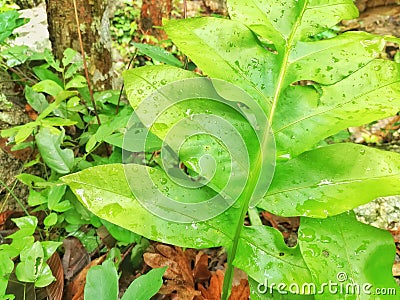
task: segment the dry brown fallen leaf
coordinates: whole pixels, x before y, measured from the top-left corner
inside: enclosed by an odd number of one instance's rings
[[[392,270],[393,276],[397,277],[400,276],[400,262],[395,262],[392,268]]]
[[[153,252],[148,252],[144,254],[144,260],[146,264],[153,268],[168,267],[164,275],[165,281],[159,292],[161,294],[166,295],[170,295],[171,299],[188,300],[196,299],[194,298],[201,295],[200,291],[195,291],[195,282],[198,281],[208,280],[210,276],[208,269],[208,256],[200,252],[196,255],[195,251],[191,249],[187,249],[184,253],[180,247],[174,247],[157,243]],[[194,268],[191,267],[192,263],[194,264]]]
[[[46,290],[49,300],[61,300],[62,298],[63,293],[64,289],[64,273],[61,261],[59,254],[56,251],[48,260],[47,262],[51,270],[53,275],[56,279],[53,283],[46,287]]]
[[[64,255],[62,261],[62,265],[64,270],[65,278],[68,281],[81,271],[90,261],[90,257],[86,250],[82,244],[77,238],[73,237],[67,237],[63,242],[63,246],[65,250]]]
[[[206,288],[201,284],[198,285],[199,290],[200,290],[203,297],[203,299],[212,300],[219,300],[221,297],[222,290],[224,278],[224,274],[222,270],[217,270],[212,276],[210,282],[210,284],[208,288]]]
[[[198,287],[202,294],[202,298],[198,298],[198,300],[202,299],[207,300],[217,300],[221,299],[222,290],[224,278],[224,271],[218,270],[212,275],[209,287],[205,288],[202,284],[199,284]],[[231,294],[228,300],[248,300],[250,296],[250,290],[246,274],[242,271],[238,269],[235,269],[234,278],[233,278]]]
[[[144,254],[144,260],[146,264],[153,268],[168,267],[164,275],[165,282],[158,293],[168,297],[168,299],[191,300],[220,300],[221,296],[224,278],[224,271],[218,270],[212,273],[209,270],[209,256],[203,252],[192,249],[186,249],[184,253],[181,248],[161,244],[157,244],[155,247]],[[242,270],[235,269],[231,294],[229,300],[245,300],[249,299],[250,291],[247,276]]]
[[[207,282],[210,278],[211,277],[211,273],[209,270],[209,259],[208,255],[201,251],[199,251],[196,256],[195,261],[195,265],[193,270],[193,274],[195,281],[195,283]]]
[[[32,148],[30,147],[25,148],[20,150],[12,151],[13,144],[8,144],[8,138],[0,138],[0,147],[2,150],[18,160],[25,161],[30,158],[33,158],[38,152]],[[33,140],[33,139],[32,135],[25,141],[29,142]]]
[[[68,300],[84,300],[84,289],[86,281],[86,276],[88,271],[92,266],[96,266],[102,264],[105,259],[107,255],[108,254],[105,254],[100,257],[94,260],[87,265],[80,272],[74,279],[66,288],[66,292],[63,299]]]

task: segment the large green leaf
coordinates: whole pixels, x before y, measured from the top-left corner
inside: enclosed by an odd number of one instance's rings
[[[395,195],[399,193],[400,171],[400,154],[388,152],[354,144],[337,144],[312,150],[286,162],[277,163],[273,180],[269,189],[263,200],[259,203],[260,207],[279,215],[292,216],[304,215],[321,218],[331,215],[335,215],[364,204],[380,196]]]
[[[307,36],[318,33],[323,29],[336,24],[340,19],[354,17],[356,11],[351,0],[334,3],[330,1],[286,1],[284,10],[280,11],[276,7],[282,5],[280,1],[265,1],[256,4],[251,1],[230,1],[231,16],[252,27],[267,18],[273,22],[265,23],[264,31],[275,32],[269,37],[278,50],[276,54],[264,48],[256,36],[246,27],[236,21],[207,18],[169,21],[165,28],[172,40],[209,76],[229,81],[242,88],[258,101],[265,110],[274,131],[277,145],[278,153],[290,153],[296,155],[309,149],[320,140],[350,126],[355,126],[394,114],[398,105],[399,83],[398,64],[382,60],[370,63],[384,47],[383,38],[365,33],[350,32],[328,40],[316,41],[307,40]],[[315,88],[308,86],[291,85],[301,80],[313,80]],[[387,105],[383,104],[379,93],[392,102]],[[320,16],[323,12],[324,18],[319,20],[315,14]],[[371,110],[371,105],[376,105],[379,109]],[[248,3],[250,10],[244,9]]]
[[[238,20],[248,26],[258,34],[280,46],[280,42],[284,43],[291,38],[295,40],[302,40],[322,32],[338,23],[343,19],[352,19],[358,16],[358,11],[351,0],[333,1],[322,0],[304,1],[283,1],[265,0],[261,1],[247,0],[239,1],[228,1],[229,14],[233,20]]]
[[[147,67],[128,70],[123,73],[124,78],[130,78],[130,80],[125,80],[125,87],[128,99],[132,107],[136,109],[141,102],[153,93],[157,89],[169,83],[184,79],[199,77],[195,73],[185,70],[169,66],[149,66]]]
[[[165,271],[167,267],[161,268],[153,269],[146,274],[141,276],[133,281],[124,294],[121,300],[129,300],[133,299],[138,300],[148,300],[158,292],[161,287],[163,283],[163,279],[162,278]]]
[[[400,65],[391,61],[375,60],[344,79],[332,85],[322,86],[319,92],[310,87],[298,86],[290,86],[282,93],[286,101],[278,104],[275,116],[286,116],[274,118],[273,126],[277,145],[277,150],[281,153],[288,153],[297,154],[309,149],[320,140],[350,126],[358,126],[379,119],[396,114],[399,105],[398,101],[400,90]]]
[[[307,266],[301,256],[299,247],[290,248],[285,244],[281,233],[272,227],[262,226],[253,226],[249,227],[243,227],[237,253],[233,263],[237,267],[246,271],[249,276],[255,280],[262,283],[267,280],[269,284],[277,284],[282,283],[288,286],[293,283],[301,285],[312,280],[311,275]]]
[[[118,300],[118,274],[113,262],[107,259],[102,265],[95,266],[90,268],[87,274],[85,287],[84,290],[84,299],[114,300]]]
[[[234,228],[225,225],[234,223],[234,217],[238,215],[232,209],[230,214],[223,214],[211,223],[197,222],[182,224],[165,220],[153,214],[144,208],[134,197],[125,175],[124,167],[133,170],[143,169],[146,171],[150,169],[144,166],[113,164],[111,165],[103,165],[86,169],[80,172],[62,177],[63,182],[67,183],[84,205],[94,214],[115,224],[151,239],[186,247],[213,247],[228,243],[229,237],[233,234]],[[153,178],[167,189],[170,193],[174,193],[173,189],[177,189],[176,193],[183,192],[185,197],[193,196],[192,191],[184,191],[167,179],[162,181],[166,177],[164,171],[154,169]],[[213,194],[212,190],[204,188],[196,195],[203,198]],[[208,232],[199,236],[198,232]]]
[[[36,136],[36,142],[40,153],[45,163],[53,170],[58,173],[62,174],[66,174],[70,172],[72,168],[74,160],[74,155],[72,149],[61,149],[61,143],[63,139],[64,134],[55,134],[51,132],[49,128],[42,128]]]
[[[392,236],[386,231],[358,222],[353,211],[325,219],[318,219],[302,218],[299,233],[299,240],[300,248],[306,263],[311,272],[314,282],[318,289],[329,282],[336,284],[336,293],[329,294],[328,286],[325,286],[325,293],[317,295],[316,299],[326,299],[332,297],[351,299],[380,299],[377,288],[384,289],[387,294],[383,299],[397,299],[400,289],[392,275],[392,267],[395,256],[395,247]],[[361,292],[357,294],[346,293],[346,284],[350,288],[359,288]]]
[[[281,271],[285,274],[284,283],[292,280],[300,284],[310,276],[301,256],[298,248],[289,248],[285,245],[279,232],[274,229],[262,226],[258,227],[245,228],[238,239],[235,224],[243,224],[238,220],[241,213],[240,201],[224,213],[207,221],[187,223],[177,223],[165,220],[146,210],[134,196],[126,179],[124,169],[129,168],[133,171],[143,170],[150,171],[151,169],[145,166],[112,164],[114,165],[101,165],[62,177],[62,181],[69,185],[80,201],[94,214],[115,224],[151,239],[180,246],[200,248],[222,246],[230,247],[237,238],[239,243],[235,265],[248,271],[251,276],[262,281],[262,274],[269,271],[271,282],[279,282],[282,278]],[[184,193],[184,198],[190,198],[193,202],[197,198],[204,199],[214,192],[205,188],[199,191],[186,190],[169,180],[161,181],[166,177],[164,171],[152,169],[153,182],[159,182],[169,193],[172,197]],[[253,264],[250,270],[246,264],[247,260],[255,261],[259,255],[263,255],[263,263]],[[278,265],[266,263],[269,261],[277,261]],[[173,207],[163,207],[163,209],[173,211]],[[148,198],[149,203],[157,199]],[[301,279],[296,274],[304,274]],[[282,252],[286,256],[279,256]],[[279,266],[279,271],[275,268]]]
[[[123,149],[132,149],[132,142],[137,143],[138,132],[142,133],[143,129],[137,127],[135,118],[139,117],[148,128],[174,150],[180,161],[184,162],[186,166],[204,179],[208,186],[219,192],[223,191],[235,199],[239,196],[248,178],[253,177],[253,185],[257,184],[257,197],[253,197],[255,201],[260,199],[265,192],[272,175],[272,168],[274,161],[274,149],[273,138],[266,129],[267,123],[263,112],[252,98],[242,90],[226,82],[201,78],[191,78],[190,72],[175,68],[168,67],[148,68],[144,67],[125,72],[125,80],[128,96],[134,101],[135,115],[125,134]],[[163,73],[166,79],[162,82],[153,76],[151,80],[144,77],[151,71],[159,78]],[[165,159],[164,166],[173,164],[172,156]],[[237,96],[245,105],[237,106]],[[205,157],[212,157],[214,161],[206,160]],[[256,169],[261,167],[261,176]],[[150,94],[156,87],[158,92]],[[167,84],[175,79],[176,83],[172,84]],[[259,149],[264,144],[264,151]],[[249,108],[256,108],[252,112]]]
[[[279,70],[274,62],[276,56],[272,53],[265,50],[251,31],[242,24],[234,21],[216,18],[202,18],[200,19],[187,19],[182,22],[176,20],[166,23],[165,28],[169,35],[173,40],[205,73],[211,77],[222,79],[232,83],[242,88],[251,96],[256,99],[265,112],[270,111],[270,105],[272,102],[273,92],[271,83],[275,82]],[[202,49],[200,52],[195,49]],[[222,40],[226,42],[221,43]]]

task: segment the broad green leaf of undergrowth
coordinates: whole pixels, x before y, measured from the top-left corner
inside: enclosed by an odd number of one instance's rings
[[[42,93],[35,92],[31,87],[27,86],[25,88],[25,97],[27,100],[27,101],[32,107],[35,110],[39,113],[40,113],[49,105],[45,97]]]
[[[23,282],[31,282],[35,283],[35,287],[43,287],[49,285],[55,279],[50,268],[45,261],[45,257],[43,249],[40,242],[36,241],[31,247],[24,248],[21,252],[20,257],[21,262],[16,266],[15,273],[18,279]]]
[[[101,221],[102,223],[107,229],[112,236],[119,242],[121,242],[129,244],[136,243],[140,242],[141,238],[142,237],[138,235],[133,232],[102,219]]]
[[[48,69],[49,67],[48,63],[43,65],[34,67],[32,67],[32,70],[35,74],[41,80],[50,80],[55,82],[62,87],[64,86],[63,82],[58,76],[58,74]],[[27,87],[29,86],[25,86],[25,90]]]
[[[17,174],[16,178],[29,187],[38,187],[42,185],[46,185],[46,180],[42,178],[31,174],[26,173],[22,173],[18,175]]]
[[[174,55],[167,51],[163,48],[158,46],[151,45],[138,43],[132,43],[141,53],[146,55],[150,57],[155,60],[165,63],[172,66],[178,67],[182,67],[183,65],[181,61],[177,59]]]
[[[32,89],[36,92],[44,92],[48,94],[53,96],[57,96],[59,93],[63,91],[63,88],[53,80],[43,80],[33,86]]]
[[[239,206],[235,205],[222,214],[206,222],[178,223],[167,221],[154,215],[148,211],[135,199],[125,178],[124,166],[117,164],[112,165],[103,165],[87,169],[80,172],[64,176],[61,180],[68,184],[78,198],[91,212],[100,217],[122,227],[153,240],[185,247],[191,247],[200,248],[222,246],[230,247],[235,236],[235,227],[231,224],[236,224],[241,211]],[[254,260],[262,253],[266,261],[279,259],[281,271],[287,275],[287,282],[294,280],[301,282],[311,277],[304,268],[305,265],[298,249],[291,249],[284,245],[283,239],[276,230],[262,226],[262,227],[254,229],[263,235],[262,239],[252,235],[246,229],[240,238],[240,244],[238,254],[242,252],[237,261],[238,267],[243,267],[243,260],[248,258]],[[260,279],[261,273],[270,271],[261,262],[258,266],[254,265],[249,272],[250,276]],[[182,192],[177,185],[168,180],[163,185],[169,189],[172,196],[176,193]],[[204,189],[202,193],[185,192],[195,200],[195,196],[202,197],[210,197],[205,193],[212,193],[212,190]],[[154,182],[166,177],[162,170],[154,170]],[[304,275],[304,279],[296,278],[296,273],[300,271]],[[268,241],[277,242],[277,246],[268,245]],[[273,277],[278,273],[272,264]],[[284,252],[287,256],[279,257],[280,252]],[[135,166],[130,167],[149,168],[144,166]]]
[[[14,264],[10,257],[5,252],[0,250],[0,299],[6,299],[1,297],[5,295],[8,283],[8,279],[14,268]]]
[[[63,174],[69,173],[72,168],[74,160],[74,155],[72,149],[61,149],[61,143],[63,139],[63,134],[55,134],[51,132],[49,128],[41,128],[39,132],[36,136],[36,140],[39,151],[44,161],[50,168],[58,173]]]
[[[262,105],[274,131],[278,152],[282,154],[289,153],[296,155],[310,149],[319,141],[345,128],[366,123],[396,113],[396,101],[399,88],[398,64],[388,61],[380,60],[370,63],[384,47],[383,38],[361,32],[349,32],[328,40],[312,41],[307,39],[309,34],[315,34],[334,25],[342,18],[351,18],[356,16],[356,10],[350,0],[335,4],[328,1],[288,1],[282,14],[272,6],[281,5],[279,1],[265,1],[250,5],[250,10],[244,9],[244,4],[239,1],[229,1],[231,14],[234,20],[207,18],[169,21],[165,27],[173,42],[199,66],[205,74],[215,78],[226,80],[241,87]],[[259,20],[262,14],[271,22],[265,25],[274,34],[268,38],[277,46],[277,53],[270,52],[262,46],[257,38],[246,25],[253,25],[251,19]],[[291,85],[301,80],[313,80],[317,88],[307,86]],[[325,15],[323,19],[315,19],[314,13],[321,15],[322,10]],[[335,12],[334,17],[329,14],[331,9]],[[383,96],[386,102],[376,95]],[[369,109],[374,106],[378,109]]]
[[[332,27],[344,19],[352,19],[358,16],[358,11],[351,1],[343,1],[337,2],[320,0],[314,1],[286,1],[286,2],[266,0],[262,1],[245,0],[239,1],[227,1],[228,9],[231,19],[237,20],[250,27],[254,32],[278,46],[284,46],[279,43],[291,38],[300,40],[320,33]]]
[[[395,256],[395,247],[392,236],[386,231],[358,222],[353,211],[325,219],[302,218],[299,233],[299,244],[304,260],[310,271],[314,282],[317,287],[330,281],[338,284],[338,290],[341,284],[359,284],[361,295],[345,295],[339,290],[335,295],[329,294],[327,287],[324,294],[316,295],[316,299],[337,298],[347,296],[346,299],[377,299],[375,288],[393,289],[397,292],[385,296],[384,299],[397,299],[400,290],[392,275],[392,267]],[[364,293],[362,288],[369,284],[367,291],[372,294]]]
[[[258,138],[263,134],[257,136],[252,127],[239,110],[225,90],[233,87],[229,86],[224,90],[226,83],[214,82],[205,79],[189,80],[195,76],[192,72],[170,67],[151,68],[139,68],[125,72],[125,85],[127,90],[128,98],[132,100],[131,104],[136,110],[136,114],[146,123],[154,117],[156,109],[148,109],[148,106],[161,107],[166,107],[159,115],[150,129],[150,138],[153,134],[166,141],[168,145],[173,145],[175,140],[183,140],[193,132],[211,132],[225,142],[221,143],[213,136],[205,134],[188,138],[181,146],[179,151],[180,159],[193,171],[209,181],[208,185],[219,192],[223,191],[230,195],[240,195],[240,191],[249,176],[248,169],[254,169],[253,165],[259,152]],[[201,172],[202,168],[200,162],[203,156],[219,157],[215,160],[216,166],[213,170],[209,169],[207,173]],[[137,134],[133,135],[128,124],[128,133],[125,134],[124,149],[132,148],[131,144],[136,141]],[[255,103],[242,90],[238,89],[230,92],[237,95],[243,94],[242,100],[250,107]],[[175,127],[174,140],[165,140],[170,128],[176,125],[181,126],[178,131]],[[186,79],[177,86],[167,84],[181,79]],[[179,103],[174,103],[177,89],[181,98]],[[159,88],[159,92],[148,97],[155,88]],[[138,131],[136,124],[132,123],[133,133]],[[206,116],[210,114],[211,118],[201,118],[196,115]],[[161,81],[156,79],[164,75],[165,79]],[[229,177],[231,185],[226,186]],[[149,77],[148,73],[153,71],[153,75]],[[217,121],[226,120],[226,124]],[[263,124],[267,123],[256,119]],[[173,163],[170,158],[168,163]],[[246,168],[249,163],[251,167]],[[225,94],[221,93],[222,89]],[[264,177],[268,178],[269,174]]]
[[[156,90],[170,83],[180,80],[199,77],[197,74],[181,69],[176,68],[169,66],[148,66],[148,67],[124,71],[124,78],[129,78],[131,79],[125,82],[125,87],[128,99],[132,107],[136,109],[141,102],[149,96]]]
[[[52,226],[56,224],[58,218],[56,213],[52,212],[53,213],[48,214],[43,221],[43,223],[47,228]]]
[[[18,256],[23,251],[26,249],[30,249],[34,243],[34,239],[33,234],[35,230],[37,225],[37,221],[36,217],[28,216],[14,219],[13,220],[20,229],[6,238],[12,239],[12,244],[4,244],[0,245],[0,298],[4,295],[6,290],[9,276],[14,268],[14,263],[12,259]]]
[[[80,172],[64,176],[61,180],[67,184],[77,196],[80,201],[94,214],[111,222],[148,238],[187,247],[212,247],[217,245],[226,244],[228,240],[226,235],[232,236],[233,229],[222,225],[234,222],[234,217],[237,213],[230,215],[223,215],[213,224],[202,223],[184,224],[169,222],[154,215],[149,212],[134,198],[131,190],[125,177],[124,166],[120,164],[109,164],[86,169]],[[205,188],[198,193],[198,197],[208,197],[214,193],[211,189]],[[164,171],[159,170],[155,170],[154,175],[155,180],[160,181],[160,179],[165,177]],[[170,190],[175,189],[178,193],[178,187],[168,180],[164,185]],[[197,232],[205,232],[209,234],[198,236]],[[144,168],[148,167],[132,165],[132,167]],[[186,195],[192,195],[192,191],[186,191]]]
[[[17,28],[25,24],[27,19],[19,18],[20,14],[20,13],[15,10],[9,10],[0,13],[0,43],[3,43],[5,39],[12,35],[12,32]]]
[[[26,124],[17,126],[7,129],[1,131],[1,136],[4,137],[14,137],[14,140],[17,145],[21,143],[27,139],[32,133],[37,125],[37,123],[33,122],[31,122]]]
[[[158,292],[161,287],[163,283],[162,277],[166,269],[166,267],[163,268],[153,269],[146,274],[141,276],[133,281],[124,294],[121,300],[129,300],[133,299],[138,300],[148,300]]]
[[[115,267],[113,262],[107,259],[102,265],[91,267],[88,272],[86,279],[86,282],[84,290],[84,299],[89,300],[93,299],[104,300],[118,300],[118,275]]]
[[[288,286],[295,282],[301,285],[306,282],[310,282],[312,278],[307,266],[301,256],[300,250],[298,246],[291,248],[286,245],[280,232],[271,227],[263,226],[251,226],[247,227],[243,227],[241,234],[237,252],[233,262],[235,266],[243,270],[253,279],[262,283],[268,278],[269,284],[277,284],[282,283]],[[282,269],[286,269],[290,266],[291,272],[282,272]]]
[[[131,107],[127,106],[122,109],[118,114],[109,120],[101,124],[94,135],[89,139],[88,143],[86,143],[86,151],[89,152],[94,148],[97,142],[101,142],[105,140],[113,142],[110,144],[116,145],[122,147],[122,142],[123,136],[118,135],[118,131],[125,127],[133,111]],[[110,139],[111,135],[117,131],[114,136],[117,135],[121,139]]]
[[[312,217],[323,218],[329,215],[335,215],[371,201],[380,196],[387,196],[399,194],[400,168],[400,154],[376,149],[351,143],[341,143],[319,148],[306,152],[291,160],[277,163],[273,180],[267,193],[258,205],[259,207],[279,215],[290,216],[306,215]]]

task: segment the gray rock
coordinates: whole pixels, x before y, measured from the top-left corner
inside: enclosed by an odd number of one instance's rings
[[[400,196],[392,196],[386,197],[379,198],[371,202],[361,206],[355,209],[356,215],[358,220],[364,223],[380,228],[385,229],[396,230],[400,228]]]

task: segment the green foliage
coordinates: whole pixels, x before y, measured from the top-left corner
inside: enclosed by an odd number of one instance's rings
[[[18,280],[22,282],[30,282],[34,283],[35,287],[45,287],[55,280],[51,270],[46,262],[62,243],[57,242],[47,241],[40,242],[38,241],[34,242],[33,235],[37,226],[37,218],[32,216],[17,218],[13,220],[19,228],[19,230],[6,238],[12,239],[12,244],[4,244],[0,246],[1,267],[0,270],[0,297],[9,297],[5,295],[9,277],[14,268],[14,264],[12,260],[19,256],[19,262],[15,268],[15,274]]]
[[[60,148],[64,135],[63,133],[51,133],[49,128],[42,128],[36,136],[37,146],[42,156],[44,161],[51,169],[60,174],[66,174],[70,172],[73,166],[74,159],[74,155],[71,149],[62,149]]]
[[[183,65],[181,61],[180,61],[174,56],[171,53],[160,47],[146,44],[134,43],[133,44],[137,50],[138,49],[141,53],[150,57],[154,60],[165,63],[165,64],[177,67],[183,67]]]
[[[118,300],[118,277],[114,262],[107,260],[100,266],[92,267],[88,272],[84,293],[85,299],[91,299]],[[162,277],[166,268],[161,268],[159,269],[154,269],[133,281],[124,294],[121,300],[127,300],[131,299],[140,300],[148,300],[158,292],[162,284]]]
[[[37,114],[33,121],[26,124],[7,129],[1,132],[2,137],[6,137],[13,150],[36,147],[39,154],[24,164],[25,169],[38,163],[44,167],[45,178],[25,173],[15,176],[22,182],[30,187],[28,201],[29,211],[44,211],[46,216],[38,226],[36,217],[27,217],[14,220],[20,230],[8,237],[14,241],[10,245],[0,246],[0,298],[12,298],[13,295],[5,295],[12,271],[19,281],[32,283],[38,288],[49,285],[54,279],[46,261],[61,243],[46,241],[34,241],[33,235],[37,235],[39,230],[41,240],[56,236],[60,240],[66,235],[78,237],[89,253],[98,249],[101,242],[95,229],[103,225],[117,241],[118,247],[136,243],[131,257],[136,268],[141,261],[144,249],[149,245],[148,241],[135,233],[95,216],[79,203],[75,195],[59,180],[60,176],[94,166],[112,163],[120,163],[124,129],[134,109],[119,99],[119,91],[94,92],[94,99],[101,125],[97,123],[85,78],[80,73],[83,67],[82,55],[71,49],[66,49],[61,61],[55,59],[49,49],[41,53],[34,52],[27,46],[8,46],[5,41],[12,37],[13,30],[26,22],[15,10],[8,10],[0,14],[0,43],[5,45],[0,54],[3,68],[19,67],[26,68],[33,79],[29,83],[15,75],[15,79],[26,85],[24,90],[26,101]],[[138,291],[138,286],[149,286],[156,272],[151,272],[147,281],[145,276],[130,288],[129,294],[149,298],[157,292],[162,282],[162,273],[158,277],[158,282],[142,295]],[[173,55],[158,47],[151,46],[143,50],[148,55],[175,65],[181,64]],[[111,269],[105,264],[105,277],[108,281],[112,269],[116,281],[110,281],[112,288],[106,291],[118,294],[117,274],[115,268]],[[156,149],[160,140],[153,135],[155,147],[150,145],[150,149]],[[106,148],[109,155],[104,155],[102,147]],[[19,259],[18,265],[13,262],[15,258]],[[8,99],[1,99],[6,105]],[[107,296],[102,289],[102,297]],[[119,105],[119,114],[115,113]],[[90,295],[90,277],[88,290]]]
[[[299,241],[304,260],[311,272],[314,282],[319,285],[330,280],[334,280],[339,284],[345,280],[338,275],[340,270],[341,275],[351,276],[355,283],[373,283],[373,288],[387,288],[392,287],[398,290],[398,286],[394,283],[392,274],[393,254],[396,250],[390,233],[355,221],[355,217],[353,212],[349,212],[340,215],[325,219],[320,219],[302,218],[302,224],[299,234]],[[337,265],[336,269],[323,267],[331,264]],[[329,247],[325,246],[329,243]]]
[[[15,29],[27,23],[27,19],[19,18],[20,14],[15,10],[13,9],[9,9],[11,10],[6,10],[4,11],[0,10],[0,44],[4,43],[5,40],[11,36],[14,30]]]
[[[167,267],[161,268],[153,269],[146,274],[141,276],[132,282],[132,283],[128,288],[121,299],[122,300],[136,299],[139,300],[148,300],[158,292],[161,287],[163,282],[162,278],[165,271]]]
[[[107,300],[118,299],[118,277],[116,269],[113,262],[107,259],[101,266],[95,266],[90,269],[87,274],[85,287],[84,292],[84,299],[100,299]]]
[[[114,42],[114,46],[120,51],[123,56],[127,55],[133,49],[130,44],[130,43],[138,34],[137,30],[140,13],[140,4],[136,1],[124,0],[122,7],[116,10],[113,18],[111,22],[111,34],[113,38]]]
[[[62,178],[88,209],[98,216],[150,239],[181,246],[198,248],[224,246],[228,251],[228,264],[223,291],[223,299],[227,299],[234,266],[248,273],[253,288],[266,279],[272,284],[284,284],[286,293],[290,284],[320,283],[334,279],[342,270],[350,277],[349,282],[364,284],[366,280],[374,287],[397,288],[389,270],[395,254],[393,243],[385,232],[358,223],[348,211],[381,195],[399,194],[400,156],[356,145],[342,144],[315,147],[320,141],[345,129],[395,114],[400,103],[399,64],[378,58],[385,44],[385,38],[361,32],[349,32],[327,39],[314,38],[342,20],[357,17],[357,10],[351,1],[257,1],[228,1],[231,19],[205,18],[169,21],[164,27],[172,41],[208,76],[230,82],[245,91],[251,98],[236,94],[205,81],[192,89],[202,93],[172,106],[168,112],[163,111],[156,123],[147,126],[152,133],[162,140],[166,139],[168,131],[188,115],[209,114],[220,117],[231,123],[240,135],[240,139],[225,139],[226,146],[205,134],[194,138],[187,138],[176,155],[193,177],[200,174],[206,184],[197,189],[186,189],[167,176],[167,167],[161,163],[155,166],[114,164],[97,166]],[[223,193],[234,194],[235,190],[223,190],[232,175],[245,183],[243,192],[225,212],[208,220],[192,218],[192,224],[171,221],[147,211],[132,193],[131,187],[154,190],[161,183],[164,193],[175,200],[197,202]],[[126,71],[124,77],[129,102],[135,110],[144,109],[139,106],[154,91],[179,80],[198,77],[195,73],[168,66],[152,66]],[[286,246],[280,233],[273,228],[256,225],[244,227],[243,220],[251,202],[261,208],[283,216],[303,216],[298,246],[291,248]],[[262,177],[265,146],[271,143],[270,131],[264,127],[261,137],[244,117],[248,108],[257,120],[261,114],[251,109],[259,106],[272,129],[277,151],[276,169],[270,189],[263,195],[258,195],[258,179]],[[231,156],[236,144],[245,145],[249,157],[250,177]],[[219,167],[209,170],[200,164],[203,155],[213,156]],[[126,174],[150,174],[150,184],[139,175],[130,182],[125,178]],[[167,137],[170,143],[182,143],[182,133]],[[157,203],[163,197],[150,191],[147,200]],[[215,130],[220,126],[201,123],[198,128]],[[372,263],[380,249],[385,253],[385,259]],[[164,212],[179,216],[174,207],[163,207]],[[137,116],[146,119],[156,106]],[[239,103],[239,110],[221,103]],[[213,93],[224,100],[211,102]],[[313,84],[304,86],[297,83],[307,80]],[[373,299],[373,295],[363,295],[364,299]],[[329,296],[311,295],[311,299]]]
[[[1,135],[8,138],[8,143],[13,146],[13,150],[23,149],[27,147],[37,147],[39,154],[24,164],[25,169],[38,163],[44,167],[45,178],[23,173],[15,176],[22,182],[30,187],[28,200],[29,210],[45,212],[46,216],[40,225],[40,229],[36,229],[37,219],[32,217],[35,221],[28,227],[30,218],[17,220],[17,225],[22,229],[9,237],[14,239],[10,246],[4,245],[0,252],[1,268],[0,296],[4,295],[14,264],[11,258],[19,257],[20,262],[15,269],[17,279],[24,282],[34,282],[36,287],[46,286],[54,279],[48,266],[45,262],[54,247],[51,242],[43,241],[34,243],[33,236],[35,230],[41,230],[41,238],[56,237],[60,239],[67,235],[78,237],[89,253],[96,250],[101,242],[96,232],[96,228],[105,225],[120,246],[142,241],[141,237],[130,231],[96,217],[80,204],[76,197],[59,179],[61,175],[84,169],[92,166],[121,161],[122,134],[124,128],[133,110],[123,102],[119,103],[119,91],[94,92],[94,101],[102,123],[98,124],[94,113],[85,78],[78,73],[82,71],[83,63],[80,53],[67,48],[61,61],[55,59],[49,50],[39,53],[34,52],[25,46],[6,46],[0,55],[5,62],[4,68],[24,65],[38,81],[26,83],[25,90],[25,98],[37,115],[31,122],[1,131]],[[0,26],[4,26],[4,39],[9,37],[13,29],[19,26],[23,19],[18,19],[19,14],[14,11],[9,11],[6,18],[0,20]],[[104,140],[115,146],[111,155],[107,157],[93,153],[104,144]],[[28,64],[33,61],[35,66],[31,68]],[[116,116],[117,104],[121,105]],[[80,227],[87,228],[84,232]]]

